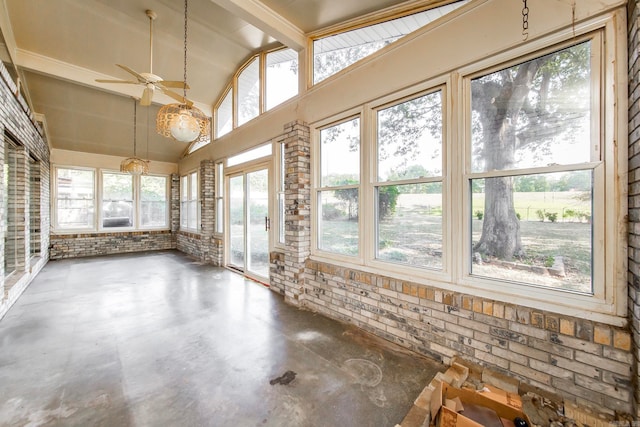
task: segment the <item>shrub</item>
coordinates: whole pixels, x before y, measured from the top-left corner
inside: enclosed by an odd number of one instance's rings
[[[536,214],[538,218],[540,221],[544,221],[544,219],[545,215],[543,210],[536,210]]]
[[[551,222],[554,223],[558,220],[557,219],[558,214],[553,212],[548,212],[543,215]]]
[[[482,211],[479,210],[474,212],[475,217],[479,220],[481,220],[483,219],[483,215],[484,215],[483,211]]]

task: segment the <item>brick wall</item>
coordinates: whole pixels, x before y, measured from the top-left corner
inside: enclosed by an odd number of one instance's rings
[[[0,148],[0,172],[4,175],[5,152],[4,148],[5,142],[11,141],[16,143],[16,148],[11,150],[15,175],[10,190],[6,195],[12,215],[10,218],[5,217],[5,206],[2,206],[5,195],[4,185],[0,187],[0,318],[4,315],[48,260],[48,239],[50,219],[49,208],[49,149],[40,126],[21,95],[16,96],[17,90],[16,86],[4,65],[0,63]],[[31,229],[39,226],[40,235],[39,258],[31,261]],[[39,184],[30,182],[30,158],[38,164],[41,177]],[[5,257],[7,253],[12,258],[8,260],[17,271],[6,279],[4,272]],[[11,231],[10,241],[12,246],[5,248],[5,227]]]
[[[177,249],[190,255],[204,262],[219,266],[223,265],[223,241],[215,236],[215,193],[216,185],[215,162],[210,160],[202,160],[199,169],[200,228],[197,233],[181,230],[176,235],[177,242],[176,245]],[[179,190],[179,176],[178,178],[178,192]],[[179,203],[177,209],[179,211]]]
[[[103,233],[63,234],[51,235],[50,259],[56,259],[82,257],[144,251],[173,249],[172,234],[169,230],[155,231],[117,232]]]
[[[284,295],[288,301],[339,320],[353,324],[390,341],[445,363],[457,356],[520,380],[524,385],[564,396],[565,401],[605,412],[631,412],[634,389],[632,334],[627,329],[501,302],[462,293],[448,292],[434,286],[427,286],[309,259],[310,247],[310,184],[309,129],[303,124],[295,122],[285,126],[286,199],[285,206],[285,251],[271,252],[271,289]]]
[[[445,363],[457,356],[516,378],[528,384],[550,392],[562,395],[566,400],[609,413],[613,411],[630,412],[632,395],[631,354],[631,336],[627,330],[597,323],[453,292],[325,263],[307,260],[306,271],[304,306],[333,318],[353,324],[390,341]]]
[[[637,1],[631,1],[628,5],[628,26],[629,92],[629,185],[628,189],[629,195],[629,246],[628,250],[629,262],[628,286],[629,300],[629,316],[633,340],[633,360],[635,392],[633,400],[634,406],[634,413],[640,420],[640,376],[639,358],[640,344],[640,58],[639,25],[640,15]]]

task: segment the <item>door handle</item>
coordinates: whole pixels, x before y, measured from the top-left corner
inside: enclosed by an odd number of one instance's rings
[[[265,231],[269,231],[270,229],[270,218],[265,216]]]

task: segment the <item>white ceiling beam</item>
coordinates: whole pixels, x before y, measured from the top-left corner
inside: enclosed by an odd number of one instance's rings
[[[118,80],[119,78],[104,74],[68,63],[56,59],[18,48],[16,51],[15,62],[20,68],[51,76],[65,80],[124,96],[140,98],[143,90],[140,85],[126,84],[99,83],[94,80],[99,79],[113,79]],[[165,105],[177,102],[160,91],[156,91],[153,98],[153,102]],[[204,112],[209,118],[212,114],[212,109],[211,105],[206,104],[194,101],[194,105]]]
[[[211,0],[211,1],[232,13],[273,37],[286,46],[299,52],[305,48],[307,39],[303,31],[283,17],[258,0]]]

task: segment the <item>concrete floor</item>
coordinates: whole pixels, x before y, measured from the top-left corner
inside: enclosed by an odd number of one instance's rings
[[[166,251],[50,262],[0,323],[0,426],[389,426],[400,422],[419,393],[442,366],[378,340],[354,328],[285,304],[281,297],[261,286],[225,269],[201,265],[177,251]],[[297,373],[289,384],[269,384],[288,371]]]

